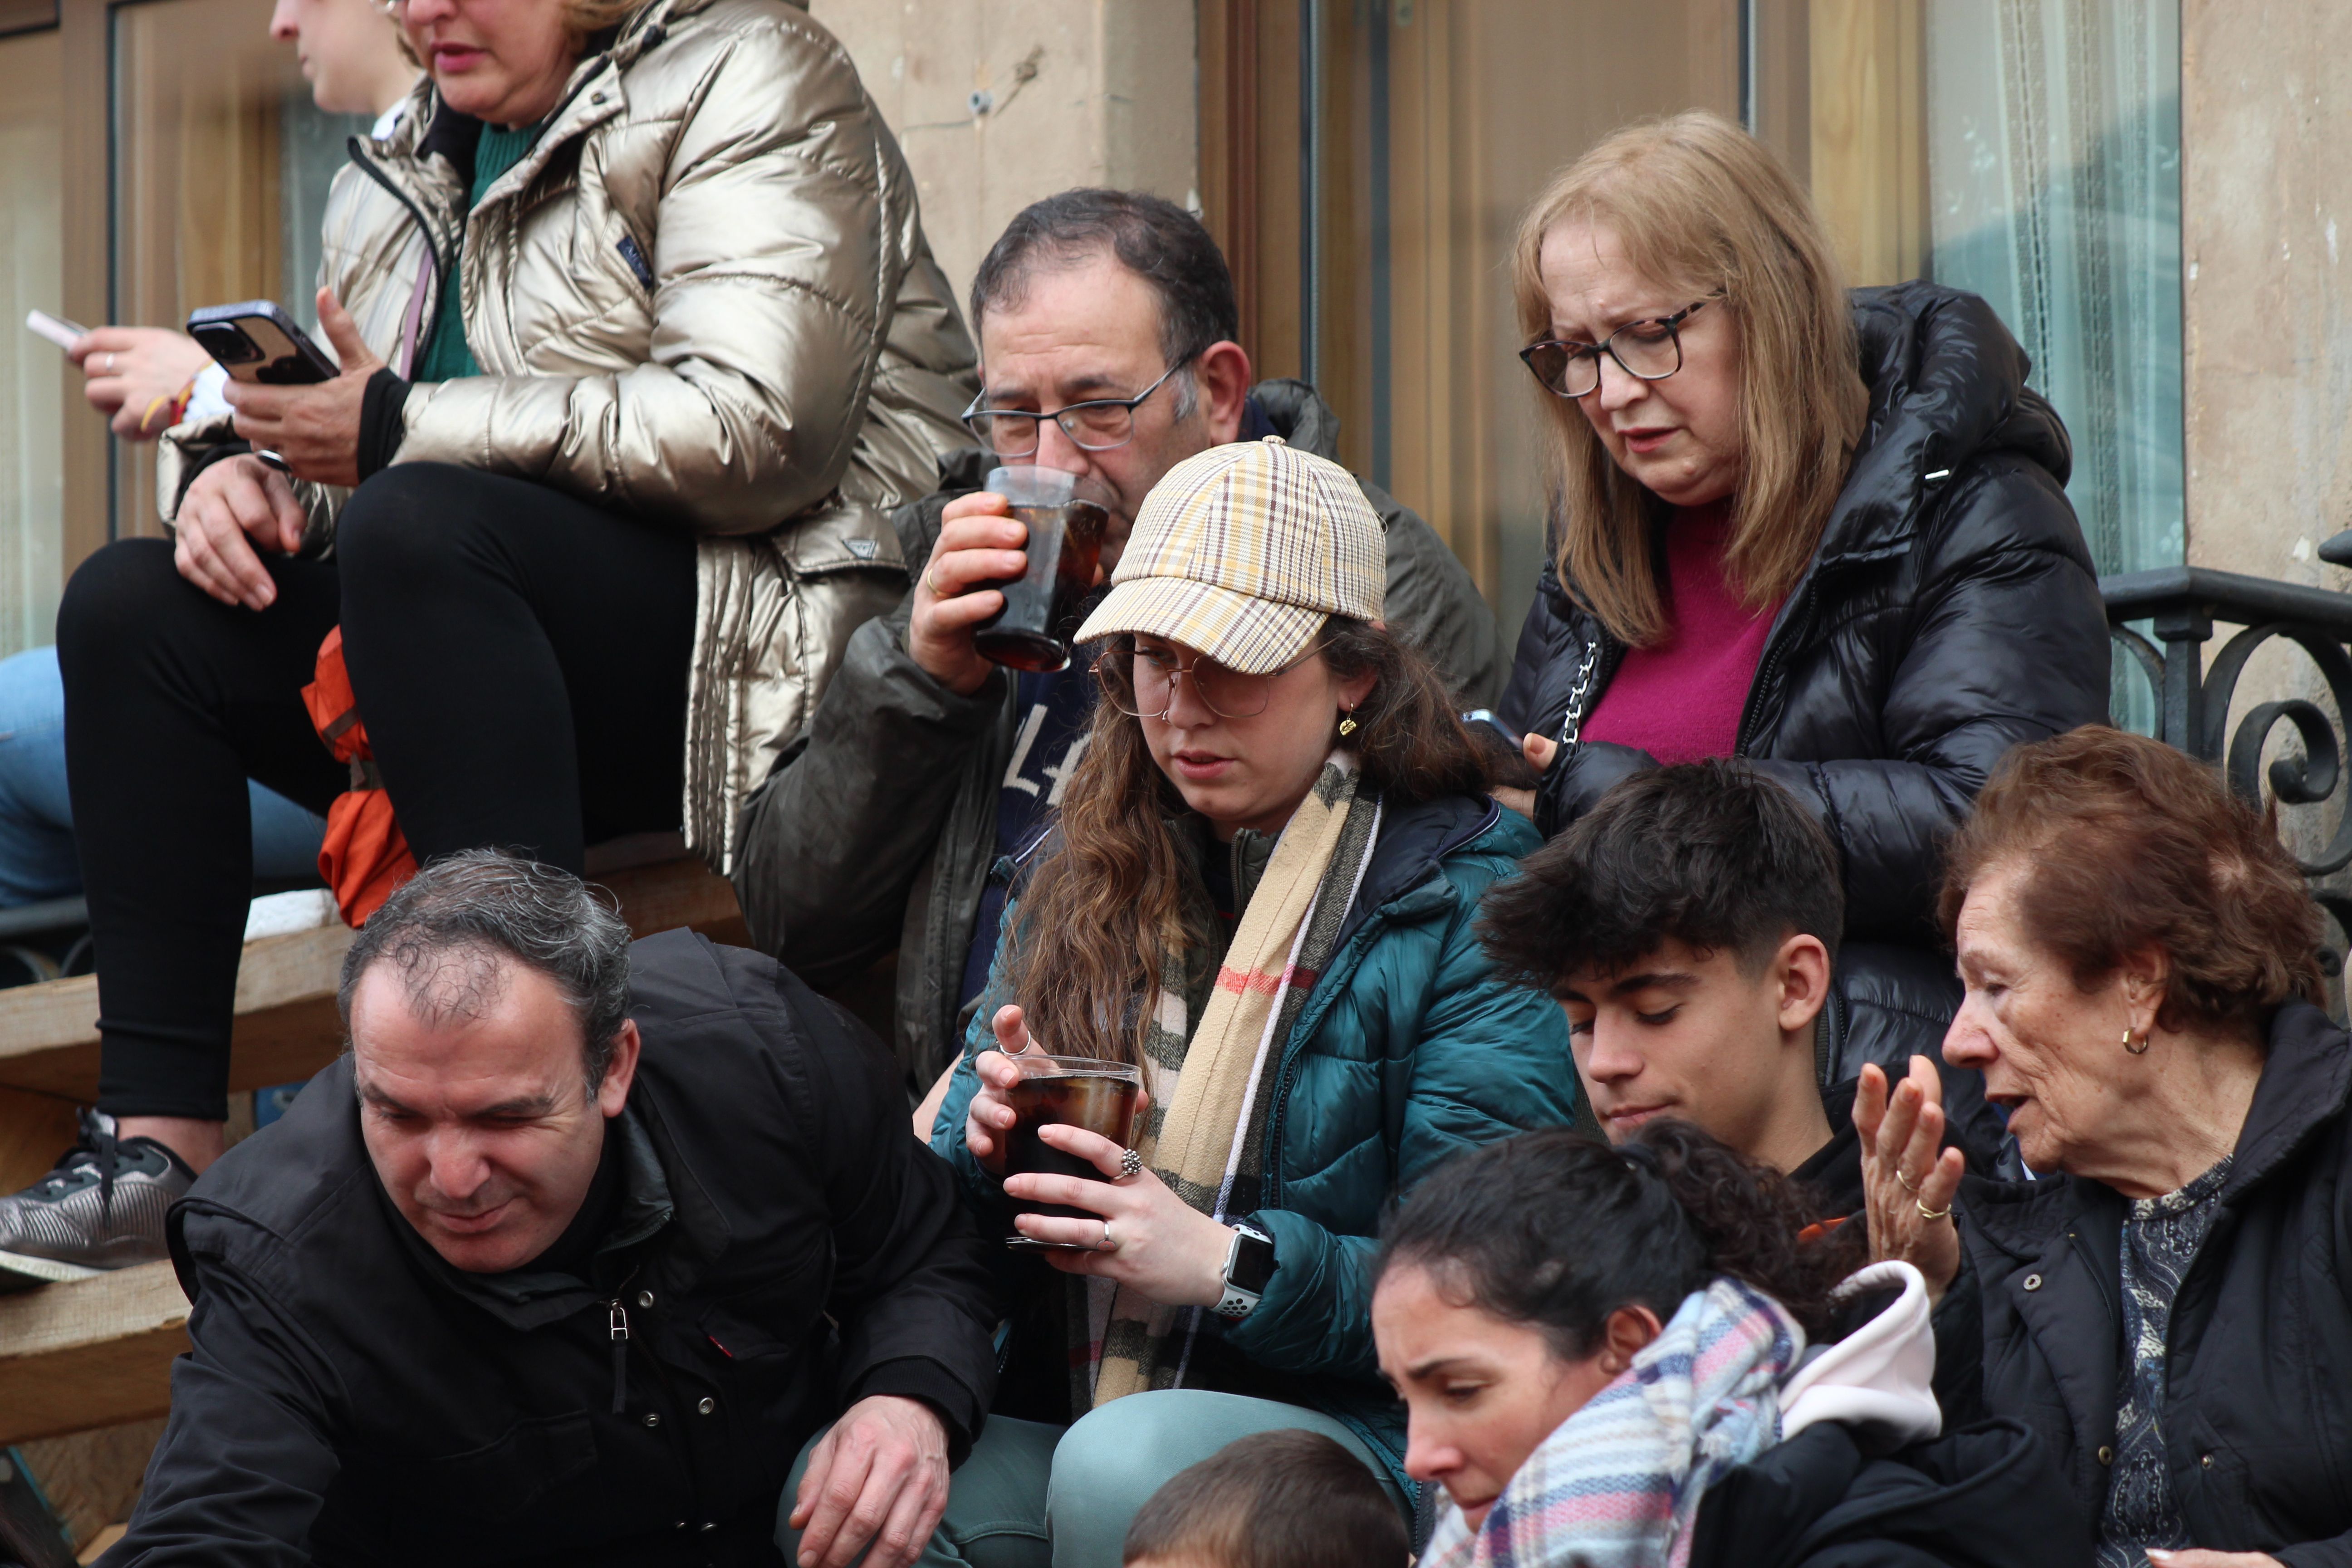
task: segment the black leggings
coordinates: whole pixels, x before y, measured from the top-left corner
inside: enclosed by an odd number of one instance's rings
[[[695,542],[523,481],[438,464],[388,468],[357,489],[341,510],[333,560],[268,559],[278,598],[259,614],[217,603],[177,574],[167,541],[122,540],[92,555],[69,582],[58,617],[70,792],[99,966],[103,1045],[99,1107],[114,1114],[223,1118],[234,995],[251,879],[247,776],[321,813],[349,781],[314,733],[299,693],[313,678],[318,645],[340,619],[352,688],[403,831],[420,861],[468,847],[509,847],[578,872],[587,841],[678,826],[697,582]]]

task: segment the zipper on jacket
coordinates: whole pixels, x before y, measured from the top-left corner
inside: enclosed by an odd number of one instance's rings
[[[415,366],[425,362],[439,322],[442,292],[451,282],[432,227],[418,205],[362,150],[361,139],[356,134],[347,139],[347,150],[353,162],[404,207],[415,222],[425,243],[435,281],[432,308],[422,313],[423,325],[407,369],[412,374]]]
[[[614,1388],[611,1413],[615,1415],[625,1415],[627,1348],[630,1335],[626,1311],[620,1300],[616,1297],[607,1302],[609,1312],[609,1330],[614,1373]]]
[[[1782,626],[1782,636],[1772,638],[1759,665],[1737,729],[1732,756],[1748,757],[1759,728],[1768,691],[1790,647],[1809,628],[1817,576],[1809,574],[1802,587],[1797,609]]]

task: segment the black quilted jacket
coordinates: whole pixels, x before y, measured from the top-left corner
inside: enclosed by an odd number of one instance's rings
[[[1739,726],[1738,749],[1815,810],[1843,853],[1848,924],[1836,1011],[1847,1013],[1822,1076],[1838,1082],[1866,1059],[1899,1061],[1911,1049],[1933,1054],[1958,997],[1931,922],[1942,844],[2007,748],[2107,718],[2110,649],[2095,568],[2063,486],[2070,467],[2069,438],[2053,408],[2025,384],[2028,358],[1982,299],[1923,282],[1853,293],[1871,416],[1813,561],[1772,624]],[[1625,651],[1545,568],[1499,711],[1519,731],[1561,734],[1581,672],[1590,672],[1576,716],[1591,713]],[[1614,783],[1654,763],[1634,748],[1595,742],[1550,771],[1538,795],[1538,825],[1549,836],[1575,819]]]

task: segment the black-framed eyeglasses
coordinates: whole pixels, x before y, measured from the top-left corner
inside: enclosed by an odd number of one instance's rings
[[[1101,690],[1118,710],[1130,716],[1164,720],[1172,709],[1179,685],[1189,679],[1195,695],[1213,714],[1229,719],[1251,718],[1265,712],[1270,702],[1273,683],[1320,652],[1328,644],[1318,643],[1273,672],[1247,675],[1198,655],[1188,664],[1168,650],[1115,647],[1097,656],[1092,667]]]
[[[982,407],[985,388],[961,416],[971,429],[997,457],[1009,458],[1028,457],[1037,450],[1040,422],[1050,419],[1057,423],[1076,447],[1093,451],[1112,449],[1128,444],[1135,436],[1134,411],[1190,362],[1181,361],[1167,369],[1158,380],[1130,399],[1088,399],[1049,412]]]
[[[1665,380],[1683,367],[1678,328],[1712,300],[1699,300],[1668,316],[1627,322],[1597,344],[1545,339],[1520,350],[1519,356],[1545,389],[1563,398],[1580,398],[1599,388],[1601,379],[1600,360],[1605,353],[1629,374],[1644,381]]]

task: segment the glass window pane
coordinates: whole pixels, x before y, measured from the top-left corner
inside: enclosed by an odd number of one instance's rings
[[[176,327],[197,307],[256,299],[274,300],[307,327],[314,327],[319,237],[328,184],[343,160],[345,137],[366,129],[365,117],[325,116],[314,108],[291,48],[269,39],[270,0],[152,0],[113,12],[115,237],[113,299],[118,321]],[[151,447],[116,443],[115,529],[118,533],[157,532]]]
[[[2183,558],[2179,7],[2134,0],[2004,0],[2000,5],[1928,5],[1927,68],[1933,277],[1986,296],[2033,358],[2032,384],[2054,404],[2073,437],[2075,461],[2068,489],[2102,572],[2179,564]]]
[[[68,383],[59,351],[20,326],[29,308],[60,312],[62,284],[61,182],[62,127],[59,35],[47,31],[0,39],[0,209],[9,216],[0,237],[0,658],[51,641],[62,575],[62,422]]]

